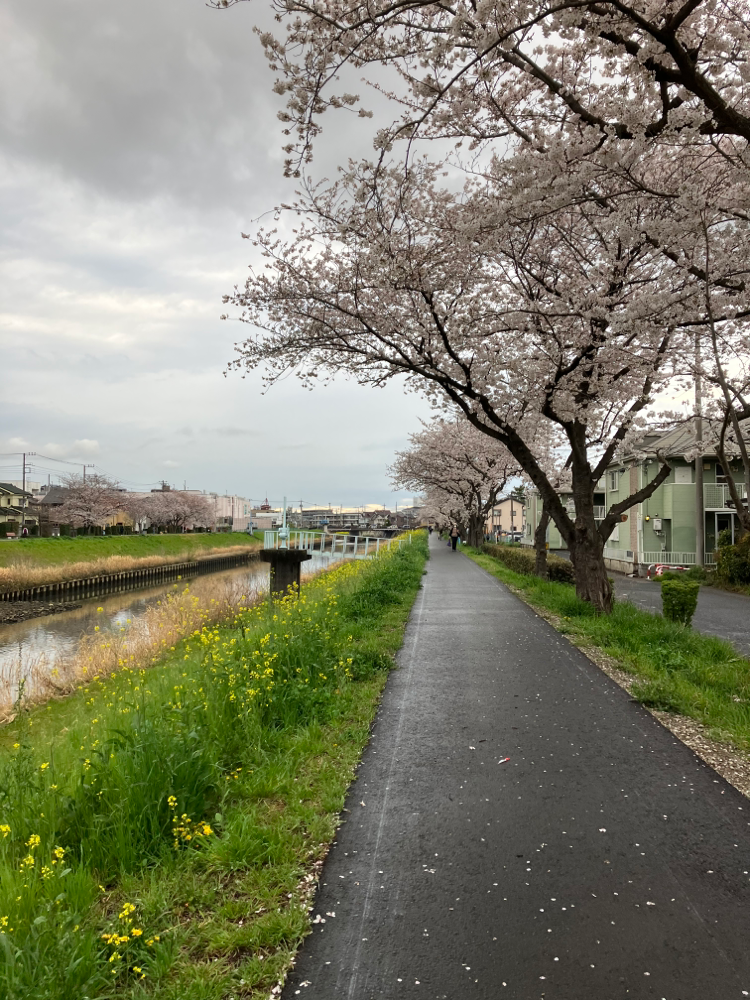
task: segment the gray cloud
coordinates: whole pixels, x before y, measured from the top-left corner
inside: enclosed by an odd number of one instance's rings
[[[135,484],[159,481],[169,461],[193,487],[236,490],[254,498],[294,491],[312,502],[390,502],[385,467],[427,406],[397,386],[369,391],[342,380],[309,394],[290,380],[262,396],[259,377],[221,374],[246,328],[220,322],[221,295],[244,278],[253,250],[238,234],[253,228],[252,220],[292,193],[292,183],[281,176],[279,104],[251,24],[273,22],[270,2],[243,4],[226,13],[209,10],[201,0],[131,0],[121,5],[96,5],[80,0],[38,0],[33,4],[5,5],[0,12],[0,323],[3,334],[3,451],[24,450],[8,444],[14,438],[51,457],[97,461],[108,472]],[[317,170],[329,172],[342,149],[352,156],[369,150],[369,124],[331,115]],[[86,452],[83,441],[98,442],[99,453]]]

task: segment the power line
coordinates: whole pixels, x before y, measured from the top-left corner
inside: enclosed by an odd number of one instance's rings
[[[41,453],[31,452],[30,454],[36,455],[44,460],[77,466],[84,464],[83,462],[57,458],[49,456],[43,455]],[[85,463],[89,465],[93,466],[93,463]]]

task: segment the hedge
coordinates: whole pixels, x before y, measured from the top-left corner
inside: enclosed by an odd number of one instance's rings
[[[484,553],[502,562],[515,572],[527,575],[534,575],[536,557],[534,549],[484,543],[481,549]],[[548,555],[547,563],[550,582],[575,583],[574,569],[571,562],[554,555]]]
[[[720,545],[717,556],[717,576],[722,582],[741,586],[750,584],[750,533],[748,533],[734,545]]]
[[[663,610],[664,617],[689,627],[696,609],[700,583],[689,579],[676,579],[668,578],[662,580],[661,586]]]

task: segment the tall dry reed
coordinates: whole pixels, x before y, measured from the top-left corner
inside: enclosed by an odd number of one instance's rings
[[[30,662],[17,661],[6,668],[0,676],[0,723],[11,721],[22,685],[24,704],[36,704],[66,696],[97,677],[104,677],[123,667],[149,667],[164,653],[173,649],[180,640],[205,626],[233,620],[240,611],[262,599],[267,584],[260,581],[217,580],[207,577],[184,587],[181,591],[168,594],[157,604],[150,607],[123,632],[105,631],[82,636],[76,649],[69,653],[41,656]]]

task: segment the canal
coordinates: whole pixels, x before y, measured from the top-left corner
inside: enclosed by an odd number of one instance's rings
[[[0,626],[0,684],[8,685],[12,680],[29,677],[40,664],[52,671],[61,661],[74,658],[83,638],[121,634],[137,627],[149,610],[167,599],[169,595],[180,592],[187,586],[199,583],[202,593],[208,587],[220,594],[239,591],[247,595],[250,603],[268,591],[269,563],[252,562],[248,565],[203,575],[194,579],[180,579],[139,589],[88,597],[80,602],[80,607],[55,614]],[[312,559],[302,564],[303,578],[329,566],[332,558],[327,554],[314,553]]]

